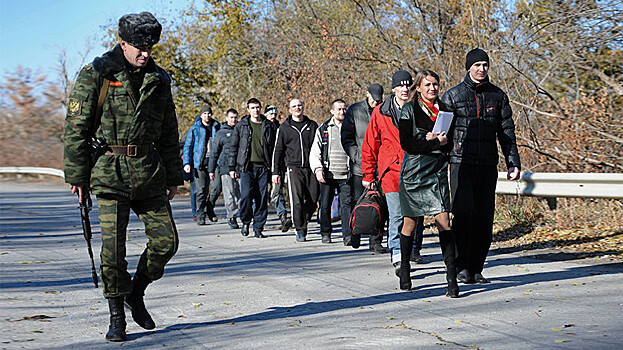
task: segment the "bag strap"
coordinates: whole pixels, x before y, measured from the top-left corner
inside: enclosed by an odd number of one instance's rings
[[[103,112],[103,107],[109,86],[110,80],[104,77],[101,89],[99,94],[95,118],[92,125],[91,132],[91,137],[94,137],[96,131],[99,126]]]

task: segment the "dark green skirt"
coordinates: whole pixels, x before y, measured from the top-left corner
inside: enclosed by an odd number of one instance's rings
[[[414,155],[405,153],[401,168],[401,174],[399,184],[399,196],[402,213],[403,216],[412,217],[435,215],[442,212],[449,212],[451,208],[448,178],[448,159],[447,155],[439,154],[426,154]]]

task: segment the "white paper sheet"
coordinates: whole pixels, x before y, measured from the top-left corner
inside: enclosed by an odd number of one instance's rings
[[[437,118],[432,132],[438,134],[442,132],[444,132],[448,133],[448,131],[452,122],[453,118],[453,113],[451,112],[440,111]]]

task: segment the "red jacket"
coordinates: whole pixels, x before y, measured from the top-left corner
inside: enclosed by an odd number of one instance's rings
[[[399,191],[398,186],[401,166],[404,155],[404,151],[401,146],[398,128],[394,123],[389,113],[391,102],[394,96],[391,95],[380,105],[373,110],[369,124],[367,128],[362,147],[362,168],[363,180],[370,182],[375,181],[375,165],[378,165],[378,176],[381,177],[381,186],[384,192],[386,193]]]

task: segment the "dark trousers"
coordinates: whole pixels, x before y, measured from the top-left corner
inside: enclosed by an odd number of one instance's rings
[[[214,203],[210,199],[209,193],[210,179],[207,170],[201,169],[195,169],[194,179],[195,187],[195,192],[197,211],[197,217],[205,219],[207,213],[212,212],[214,208]]]
[[[319,217],[321,232],[321,234],[332,234],[331,206],[335,195],[335,190],[337,189],[339,198],[340,212],[343,238],[350,236],[351,232],[349,225],[349,220],[351,212],[351,189],[350,182],[346,179],[337,180],[335,179],[325,179],[326,183],[319,183],[320,195],[320,206]]]
[[[363,193],[365,188],[362,184],[363,176],[351,175],[350,179],[351,185],[351,213],[353,208],[356,206],[357,202]],[[383,239],[382,235],[378,236],[369,236],[369,242],[370,246],[376,245],[381,243]]]
[[[306,234],[308,220],[310,220],[317,207],[316,203],[318,199],[319,191],[319,186],[315,176],[310,168],[288,167],[287,171],[289,196],[291,208],[291,213],[293,224],[297,232]]]
[[[212,188],[209,195],[209,199],[213,206],[215,205],[218,198],[221,195],[222,191],[222,184],[220,168],[216,166],[215,173],[215,179],[211,181]]]
[[[458,255],[456,264],[459,270],[468,269],[472,274],[481,273],[491,244],[495,202],[495,191],[497,179],[497,167],[460,164],[450,164],[450,185],[452,196],[452,210],[453,216],[452,229],[455,233]]]
[[[266,167],[250,167],[249,171],[240,173],[240,218],[243,224],[249,224],[253,218],[253,231],[263,231],[267,219],[268,209],[268,193],[267,189],[270,172]]]

